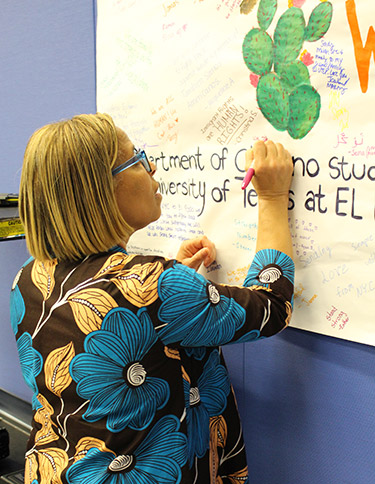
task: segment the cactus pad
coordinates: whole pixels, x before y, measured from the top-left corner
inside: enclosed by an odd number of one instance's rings
[[[274,34],[275,56],[275,69],[278,73],[279,65],[282,64],[289,63],[297,59],[303,45],[305,30],[305,21],[303,13],[301,9],[296,7],[291,7],[282,14],[278,21]]]
[[[316,41],[320,39],[328,30],[330,26],[332,18],[333,8],[331,2],[324,2],[315,7],[310,16],[308,24],[305,29],[304,38],[308,41]]]
[[[279,67],[279,71],[278,73],[281,79],[281,82],[285,88],[288,92],[288,93],[298,86],[304,84],[310,84],[309,72],[306,66],[303,62],[297,60],[287,64],[283,64]]]
[[[258,104],[265,118],[279,131],[283,131],[288,127],[289,113],[289,106],[288,95],[281,83],[278,74],[271,72],[266,75],[261,77],[257,86],[257,98]]]
[[[267,30],[273,19],[277,8],[277,0],[260,0],[257,13],[257,18],[259,26],[263,30]]]
[[[320,111],[320,105],[321,105],[319,93],[310,85],[305,84],[297,87],[290,93],[289,100],[289,104],[290,112],[288,126],[288,132],[293,139],[302,139],[313,127],[319,117]]]
[[[243,56],[245,63],[250,70],[254,73],[261,76],[269,73],[272,67],[273,57],[273,42],[271,37],[264,31],[255,27],[247,33],[243,42],[242,49]]]

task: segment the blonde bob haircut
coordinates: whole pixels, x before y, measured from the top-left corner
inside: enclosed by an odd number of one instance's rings
[[[120,214],[115,198],[113,178],[111,174],[111,170],[117,158],[118,142],[116,128],[112,119],[108,114],[92,114],[75,116],[71,119],[47,125],[36,131],[31,137],[26,147],[20,185],[20,216],[24,226],[27,246],[32,256],[41,261],[54,259],[61,260],[79,260],[88,255],[106,251],[113,246],[128,238],[133,231]]]

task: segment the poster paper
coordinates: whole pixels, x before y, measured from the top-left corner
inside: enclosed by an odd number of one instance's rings
[[[374,64],[375,42],[375,6],[370,0],[242,0],[153,0],[98,0],[97,53],[97,109],[112,115],[117,125],[124,129],[137,147],[144,149],[157,167],[156,177],[163,195],[162,218],[131,237],[128,250],[174,257],[182,240],[205,234],[217,245],[217,260],[204,274],[214,281],[238,285],[242,283],[254,254],[257,226],[257,196],[251,185],[242,192],[241,185],[244,174],[244,153],[255,141],[271,139],[283,143],[293,156],[295,166],[290,195],[289,212],[296,266],[293,327],[375,346],[375,190],[375,128],[374,124],[375,93]]]

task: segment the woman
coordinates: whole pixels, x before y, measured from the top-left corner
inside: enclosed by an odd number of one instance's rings
[[[25,229],[28,248],[32,256],[16,275],[11,294],[11,322],[16,337],[23,374],[33,393],[33,423],[26,456],[25,482],[86,484],[107,483],[227,483],[248,482],[245,451],[235,400],[220,348],[223,344],[251,341],[272,335],[283,329],[290,321],[294,271],[287,212],[289,187],[293,168],[291,158],[280,144],[258,142],[246,154],[246,169],[252,163],[255,170],[253,184],[258,194],[259,213],[257,251],[243,287],[215,284],[196,272],[202,263],[207,267],[215,258],[215,246],[205,237],[183,243],[175,260],[126,253],[126,246],[131,233],[160,218],[162,200],[154,177],[155,167],[149,163],[144,152],[137,152],[125,132],[115,126],[108,115],[78,115],[72,119],[43,127],[32,136],[26,149],[20,189],[20,213]]]

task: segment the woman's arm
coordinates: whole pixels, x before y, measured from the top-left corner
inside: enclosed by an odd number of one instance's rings
[[[259,216],[256,254],[244,282],[244,287],[218,284],[207,280],[201,275],[182,265],[177,264],[165,270],[159,278],[158,291],[161,303],[158,309],[159,328],[158,335],[165,344],[178,343],[186,347],[214,346],[237,342],[251,341],[259,338],[272,336],[287,326],[290,320],[292,309],[294,266],[292,259],[292,244],[288,221],[288,210],[289,190],[293,168],[292,158],[282,145],[267,141],[266,143],[258,142],[246,154],[246,168],[252,165],[255,171],[253,185],[257,192]],[[208,238],[206,242],[200,241],[195,248],[191,247],[191,255],[207,252]],[[182,252],[185,258],[189,253],[185,248]]]
[[[292,258],[292,243],[288,220],[289,191],[293,169],[293,163],[290,155],[281,144],[276,144],[271,141],[263,142],[257,141],[252,149],[247,151],[246,156],[246,169],[252,166],[255,172],[252,182],[255,189],[258,195],[258,231],[257,236],[256,251],[264,249],[275,249],[283,252]]]
[[[279,250],[292,257],[292,244],[288,221],[289,190],[293,168],[292,160],[290,155],[281,144],[270,141],[265,142],[257,141],[253,148],[246,152],[246,171],[252,165],[255,171],[253,179],[253,185],[258,195],[258,227],[256,251],[268,248]],[[197,271],[203,262],[206,268],[215,260],[216,254],[215,245],[205,236],[183,241],[175,259]]]

